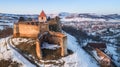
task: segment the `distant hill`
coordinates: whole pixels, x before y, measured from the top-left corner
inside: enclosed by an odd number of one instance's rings
[[[89,13],[72,13],[64,12],[60,12],[58,15],[53,13],[54,14],[48,14],[49,17],[53,17],[58,16],[61,18],[67,18],[65,17],[74,18],[72,17],[76,18],[74,17],[82,18],[86,18],[95,19],[99,19],[112,20],[110,19],[114,20],[118,20],[119,19],[120,21],[120,15],[118,14],[110,14],[104,15],[100,15]],[[27,14],[12,14],[4,13],[0,13],[0,19],[2,19],[2,17],[7,17],[12,18],[16,20],[20,19],[18,18],[20,17],[29,18],[29,17],[37,19],[38,15],[36,14],[31,15]]]
[[[104,19],[108,20],[113,19],[120,19],[120,15],[118,14],[110,14],[104,15],[100,15],[89,13],[72,13],[62,12],[58,14],[60,15],[59,16],[63,18],[68,17],[78,17],[85,18],[98,19]]]

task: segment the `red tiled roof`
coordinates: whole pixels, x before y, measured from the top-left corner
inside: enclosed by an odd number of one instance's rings
[[[91,47],[100,49],[98,48],[106,48],[106,44],[104,43],[88,43],[87,45],[88,45]]]
[[[43,10],[42,11],[39,16],[40,17],[46,17],[46,15]]]

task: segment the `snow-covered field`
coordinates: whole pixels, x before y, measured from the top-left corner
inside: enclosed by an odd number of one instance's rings
[[[67,48],[73,51],[73,54],[69,55],[65,57],[60,58],[62,59],[56,60],[47,60],[49,61],[56,62],[56,63],[60,62],[64,62],[65,63],[61,66],[64,67],[99,67],[99,65],[97,65],[97,62],[83,50],[76,41],[76,39],[72,36],[68,34],[67,35],[68,39],[68,43]],[[20,67],[34,67],[36,66],[32,64],[27,60],[18,52],[11,47],[12,43],[10,42],[13,41],[9,39],[11,39],[11,35],[10,37],[0,39],[0,60],[5,59],[3,60],[7,60],[12,59],[12,61],[15,61],[22,64]],[[39,64],[40,66],[45,67],[59,67],[59,66],[51,64]],[[25,41],[27,40],[23,38],[23,40],[16,39],[16,43],[19,43],[21,41]],[[45,62],[46,62],[48,61],[43,61]],[[42,61],[44,60],[40,60]]]

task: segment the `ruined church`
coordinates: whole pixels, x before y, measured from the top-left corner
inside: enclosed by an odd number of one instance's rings
[[[17,38],[18,37],[32,38],[36,39],[36,47],[35,51],[36,49],[36,54],[39,59],[42,59],[43,55],[43,51],[41,49],[41,45],[44,43],[42,42],[46,42],[52,44],[56,44],[60,46],[60,55],[63,56],[67,55],[67,50],[66,45],[67,47],[67,36],[61,32],[61,28],[60,26],[59,19],[58,17],[54,18],[48,20],[48,19],[44,11],[42,11],[38,17],[38,21],[17,21],[19,22],[14,24],[13,33],[13,37]]]

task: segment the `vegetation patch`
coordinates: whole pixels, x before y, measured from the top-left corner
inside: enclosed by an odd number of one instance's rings
[[[9,36],[13,34],[13,28],[5,28],[7,29],[0,30],[0,38],[4,38]]]
[[[15,61],[12,61],[11,59],[9,60],[0,60],[0,67],[18,67],[22,66],[22,64]]]

